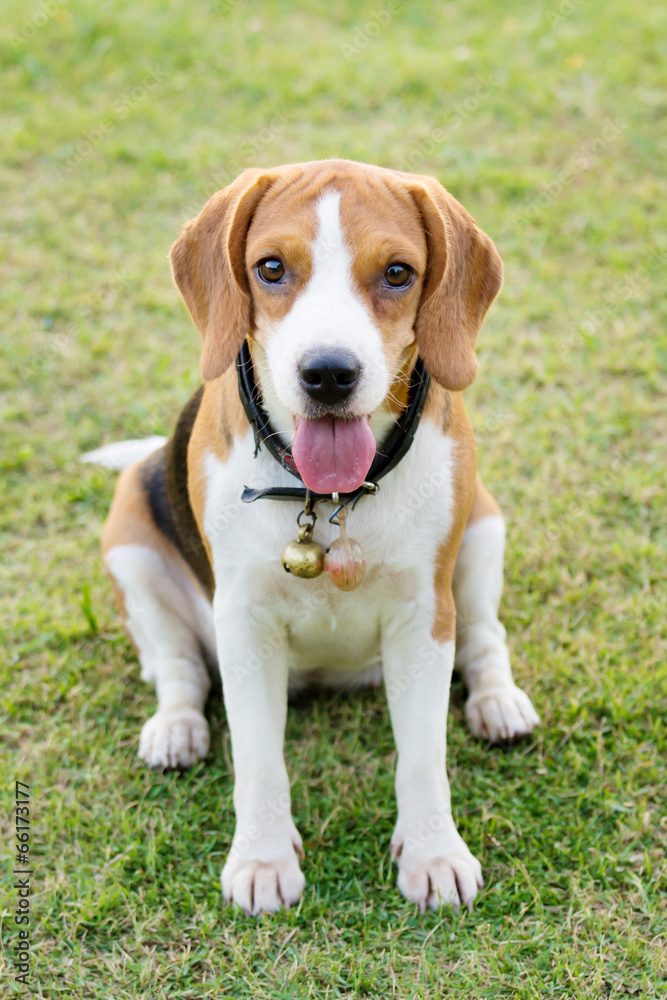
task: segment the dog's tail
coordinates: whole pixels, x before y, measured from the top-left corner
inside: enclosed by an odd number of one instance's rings
[[[80,461],[87,463],[96,464],[114,470],[122,470],[134,463],[146,457],[167,443],[168,438],[160,436],[151,436],[143,439],[133,439],[109,444],[84,454],[80,456]]]

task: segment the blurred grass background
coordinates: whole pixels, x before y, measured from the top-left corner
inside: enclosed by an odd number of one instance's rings
[[[11,843],[11,781],[30,781],[33,795],[35,987],[46,998],[496,998],[665,996],[666,739],[664,456],[665,438],[665,144],[667,12],[664,4],[593,0],[447,3],[159,0],[4,0],[0,45],[2,57],[2,431],[0,493],[2,621],[6,657],[0,686],[6,841]],[[396,892],[388,848],[393,822],[393,743],[381,692],[301,701],[289,710],[287,749],[296,819],[307,846],[305,899],[298,910],[253,922],[222,905],[218,876],[232,833],[230,749],[223,706],[214,702],[212,760],[184,776],[150,774],[136,758],[139,729],[154,705],[113,609],[96,548],[116,477],[77,464],[78,453],[112,439],[166,432],[197,380],[198,339],[170,281],[166,253],[181,224],[243,167],[338,155],[437,175],[494,239],[506,264],[506,285],[480,337],[480,375],[466,398],[477,434],[481,472],[506,512],[509,538],[504,613],[519,682],[529,691],[544,723],[533,743],[504,753],[472,741],[462,725],[463,688],[455,686],[449,722],[449,768],[460,831],[484,865],[487,885],[472,915],[418,914]],[[4,976],[10,993],[16,929],[8,861],[3,923]]]

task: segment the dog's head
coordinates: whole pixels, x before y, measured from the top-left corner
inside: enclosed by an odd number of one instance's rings
[[[418,351],[432,377],[447,389],[462,390],[473,381],[476,370],[475,341],[487,310],[502,285],[502,264],[493,244],[462,207],[435,179],[341,160],[299,164],[267,170],[250,169],[210,199],[198,217],[185,226],[170,252],[174,278],[203,339],[201,374],[205,381],[219,377],[231,364],[248,333],[265,401],[283,433],[293,434],[292,453],[305,483],[316,492],[351,491],[365,479],[376,448],[368,418],[401,405],[407,374]]]

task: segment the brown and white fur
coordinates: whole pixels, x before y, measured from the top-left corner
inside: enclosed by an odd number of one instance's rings
[[[474,735],[496,742],[528,734],[539,720],[528,698],[513,682],[503,626],[497,618],[503,578],[504,523],[498,506],[476,475],[475,443],[461,393],[476,375],[475,340],[487,309],[502,285],[502,264],[494,246],[455,199],[433,179],[336,159],[243,173],[185,226],[170,253],[174,277],[202,337],[202,390],[189,402],[171,442],[134,461],[143,445],[110,445],[87,457],[119,468],[125,465],[103,535],[103,554],[120,610],[141,662],[142,678],[155,684],[159,708],[141,732],[139,754],[150,766],[187,768],[209,752],[209,734],[204,709],[210,684],[207,662],[219,663],[234,758],[236,833],[221,877],[224,896],[252,914],[297,903],[304,886],[301,838],[292,820],[283,745],[288,690],[313,682],[349,687],[384,677],[398,754],[396,774],[397,820],[392,842],[401,893],[421,907],[470,905],[483,881],[479,864],[460,837],[452,817],[445,761],[448,698],[453,665],[461,669],[468,691],[466,718]],[[263,449],[254,457],[253,436],[239,397],[233,360],[247,336],[264,403],[275,427],[287,441],[312,410],[297,377],[297,363],[308,348],[342,346],[358,356],[363,372],[344,414],[369,417],[378,446],[405,405],[408,375],[419,353],[433,379],[414,445],[382,482],[379,495],[362,499],[349,516],[350,533],[360,542],[369,568],[363,584],[351,594],[337,590],[325,575],[308,581],[284,573],[281,550],[294,536],[298,502],[240,502],[243,486],[294,486],[295,480]],[[407,263],[415,275],[410,288],[388,291],[381,278],[392,261]],[[287,279],[280,288],[268,287],[257,274],[257,263],[270,256],[284,261]],[[325,548],[338,533],[321,515],[315,537]]]

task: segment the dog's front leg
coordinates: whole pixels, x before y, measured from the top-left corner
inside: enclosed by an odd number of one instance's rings
[[[387,620],[383,630],[383,667],[393,730],[397,748],[396,789],[398,815],[392,842],[392,852],[399,865],[398,886],[405,897],[418,904],[423,913],[427,905],[434,909],[443,904],[452,904],[457,910],[462,902],[469,908],[482,882],[481,868],[458,833],[451,814],[450,792],[446,769],[446,731],[449,691],[454,659],[454,638],[439,641],[431,636],[431,621],[416,602],[414,606]]]
[[[234,797],[236,828],[231,849],[222,873],[223,896],[252,914],[288,907],[300,899],[305,882],[296,857],[303,854],[302,842],[291,816],[290,788],[283,753],[287,700],[287,654],[285,630],[275,619],[226,595],[216,594],[214,612],[224,698],[230,727],[235,774]]]

